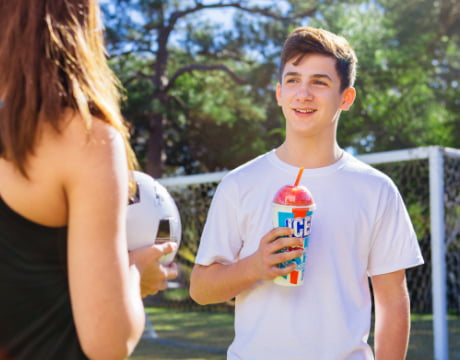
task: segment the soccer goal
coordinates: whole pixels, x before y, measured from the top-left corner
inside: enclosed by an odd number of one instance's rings
[[[390,176],[398,187],[405,202],[415,228],[426,265],[407,270],[407,275],[413,313],[433,313],[433,351],[435,360],[449,360],[449,338],[448,315],[460,316],[460,150],[435,146],[360,155],[357,158],[379,169]],[[162,184],[166,186],[176,201],[181,213],[183,228],[183,237],[178,259],[184,266],[192,266],[198,245],[199,239],[206,217],[209,205],[217,185],[227,172],[222,172],[158,179]]]

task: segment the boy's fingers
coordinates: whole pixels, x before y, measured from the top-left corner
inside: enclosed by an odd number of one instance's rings
[[[283,237],[276,239],[277,240],[272,243],[272,248],[273,252],[277,252],[285,248],[303,248],[304,242],[305,241],[301,238],[289,237]]]
[[[293,234],[293,230],[289,228],[285,227],[277,227],[272,229],[262,238],[261,242],[265,243],[269,243],[274,241],[282,237],[289,237]]]

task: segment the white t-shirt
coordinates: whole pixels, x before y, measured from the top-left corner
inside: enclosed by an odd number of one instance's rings
[[[413,227],[397,188],[386,175],[345,153],[341,160],[328,167],[304,170],[301,183],[311,191],[317,206],[312,217],[310,238],[303,285],[295,287],[278,286],[271,281],[260,281],[236,297],[235,316],[235,338],[228,350],[228,360],[253,360],[335,360],[374,359],[367,341],[371,319],[371,300],[368,277],[415,266],[424,263]],[[271,202],[279,187],[294,183],[299,169],[281,161],[273,150],[243,165],[227,174],[219,185],[211,205],[196,259],[196,264],[207,265],[214,263],[230,264],[255,252],[262,237],[272,228]]]

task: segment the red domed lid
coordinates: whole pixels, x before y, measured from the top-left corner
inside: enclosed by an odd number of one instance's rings
[[[312,206],[314,205],[314,201],[312,196],[309,190],[304,186],[298,186],[286,185],[281,188],[276,194],[273,201],[278,204],[285,205],[291,205]]]

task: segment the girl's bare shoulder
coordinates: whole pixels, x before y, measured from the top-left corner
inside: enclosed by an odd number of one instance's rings
[[[50,123],[44,122],[40,130],[39,145],[51,145],[69,147],[77,146],[78,149],[84,146],[90,146],[101,142],[105,143],[116,140],[120,136],[117,130],[107,122],[92,115],[87,121],[81,114],[70,109],[65,109],[59,122],[59,128],[55,129]]]

